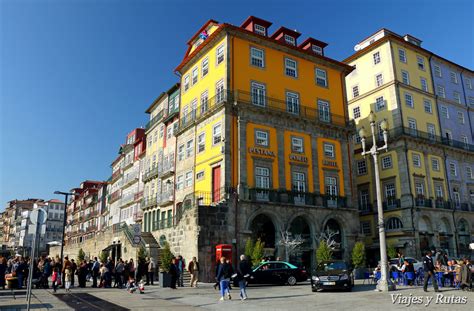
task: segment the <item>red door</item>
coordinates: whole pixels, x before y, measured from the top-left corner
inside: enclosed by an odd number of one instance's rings
[[[212,185],[213,189],[212,194],[212,202],[217,202],[220,200],[220,196],[221,174],[221,167],[219,166],[212,168]]]

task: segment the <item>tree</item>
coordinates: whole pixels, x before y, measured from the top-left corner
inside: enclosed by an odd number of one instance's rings
[[[137,256],[139,261],[145,261],[145,260],[148,255],[146,249],[142,246],[138,249]]]
[[[352,251],[352,262],[355,268],[363,268],[365,265],[365,259],[366,261],[365,254],[365,246],[363,242],[356,242]]]
[[[339,231],[334,231],[328,228],[326,228],[326,230],[320,233],[319,237],[318,238],[319,242],[324,241],[325,241],[327,246],[332,250],[339,248],[340,244],[341,243],[337,243],[335,239],[335,236],[339,234]]]
[[[81,247],[78,252],[78,256],[77,257],[78,261],[82,262],[85,258],[85,253]]]
[[[248,261],[251,262],[253,254],[254,244],[252,240],[253,239],[248,238],[246,242],[245,249],[244,253],[247,258]]]
[[[264,247],[265,243],[260,240],[260,237],[255,243],[252,254],[251,259],[252,257],[252,264],[255,265],[256,265],[261,262],[262,259],[264,254]]]
[[[101,251],[99,255],[99,259],[101,263],[106,263],[108,255],[107,252],[103,251]]]
[[[171,252],[169,243],[167,242],[166,241],[163,248],[161,251],[161,262],[160,267],[161,271],[168,273],[170,269],[172,259],[175,257],[173,253]]]
[[[397,252],[394,246],[392,245],[388,245],[387,250],[387,254],[389,259],[392,258],[398,257],[397,256]]]
[[[319,245],[316,251],[316,258],[318,263],[325,261],[331,260],[332,258],[333,252],[331,248],[326,242],[325,240],[322,240]]]
[[[280,233],[281,237],[279,241],[277,243],[278,245],[282,245],[285,249],[285,258],[288,263],[289,261],[291,253],[292,255],[304,242],[304,240],[301,235],[294,235],[293,237],[293,234],[287,230],[281,230]]]

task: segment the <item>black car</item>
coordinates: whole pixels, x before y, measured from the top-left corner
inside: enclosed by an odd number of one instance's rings
[[[329,261],[321,262],[313,272],[311,279],[311,286],[313,293],[319,290],[330,289],[339,289],[344,290],[351,291],[354,285],[354,277],[350,265],[343,261],[338,261]]]
[[[298,282],[302,282],[308,280],[308,274],[305,270],[287,262],[281,261],[269,261],[267,262],[260,263],[257,267],[253,268],[248,281],[251,284],[283,284],[294,285]]]

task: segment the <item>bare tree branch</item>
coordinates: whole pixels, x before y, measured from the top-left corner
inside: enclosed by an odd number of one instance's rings
[[[290,232],[287,230],[281,230],[280,233],[280,239],[277,243],[277,245],[282,245],[285,249],[285,250],[286,261],[290,261],[289,260],[290,255],[296,251],[305,241],[300,234],[294,235]]]

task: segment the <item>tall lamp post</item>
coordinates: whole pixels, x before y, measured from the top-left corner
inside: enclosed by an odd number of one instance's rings
[[[385,231],[383,211],[381,189],[378,162],[378,157],[379,151],[387,151],[388,145],[387,121],[385,119],[379,124],[383,132],[384,145],[381,147],[377,147],[376,140],[376,133],[375,116],[372,110],[369,116],[373,144],[370,150],[366,150],[366,133],[363,127],[360,129],[359,134],[361,138],[362,148],[362,156],[372,155],[374,163],[374,166],[376,189],[378,221],[380,247],[381,265],[381,277],[377,284],[377,290],[383,292],[395,290],[395,287],[388,276],[388,268],[387,255]]]
[[[61,249],[60,254],[61,264],[63,264],[63,253],[65,241],[65,230],[67,218],[68,198],[70,196],[76,195],[75,194],[75,193],[56,191],[55,190],[54,194],[63,195],[65,196],[65,203],[64,218],[63,223],[62,234]]]

